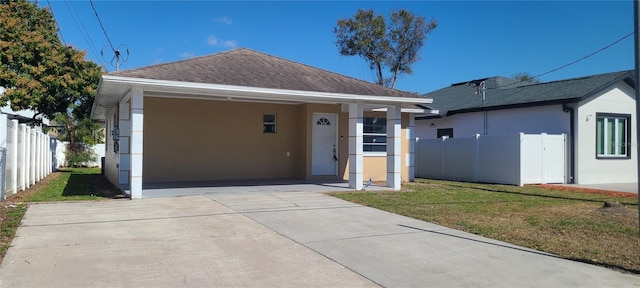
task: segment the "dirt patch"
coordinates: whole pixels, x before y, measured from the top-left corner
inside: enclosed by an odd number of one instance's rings
[[[638,197],[636,194],[623,192],[614,191],[598,189],[578,187],[574,187],[564,186],[549,184],[540,184],[535,186],[553,190],[568,191],[576,191],[610,196],[617,197],[625,197],[634,198]]]
[[[628,208],[622,204],[616,201],[617,202],[604,202],[603,206],[597,209],[596,211],[597,213],[608,214],[635,215],[637,212]]]
[[[7,197],[3,204],[7,205],[8,204],[18,203],[23,202],[44,187],[46,187],[52,181],[56,179],[63,174],[60,172],[54,172],[49,175],[38,182],[31,186],[27,189],[11,195]]]

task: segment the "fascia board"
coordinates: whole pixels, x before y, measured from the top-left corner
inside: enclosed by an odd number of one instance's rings
[[[434,101],[429,98],[418,98],[347,94],[293,90],[252,87],[201,83],[161,80],[137,78],[124,77],[108,75],[102,77],[103,82],[124,85],[139,86],[146,90],[164,91],[169,90],[186,93],[193,92],[205,95],[216,93],[222,94],[224,96],[243,98],[254,98],[263,99],[268,98],[272,100],[297,101],[305,101],[306,98],[312,101],[322,101],[340,103],[353,103],[360,102],[386,104],[393,104],[397,103],[408,104],[429,104]]]

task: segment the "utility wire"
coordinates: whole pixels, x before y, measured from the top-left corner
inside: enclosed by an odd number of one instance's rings
[[[89,1],[97,19],[100,26],[108,42],[110,47],[115,54],[116,52],[116,50],[112,44],[108,35],[99,17],[92,0],[89,0]]]
[[[67,9],[71,15],[73,20],[85,41],[96,59],[100,59],[100,57],[98,57],[98,54],[94,44],[81,19],[79,14],[75,8],[75,6],[72,1],[70,7],[69,2],[70,1],[64,0],[65,4],[67,8]]]
[[[67,46],[66,41],[65,41],[60,28],[59,27],[57,21],[55,17],[54,12],[51,5],[49,0],[47,0],[47,2],[48,6],[53,18],[54,18],[56,27],[58,31],[58,33],[64,45]]]
[[[537,75],[531,77],[533,78],[537,78],[557,71],[577,63],[593,56],[613,46],[627,38],[635,34],[632,32],[615,41],[589,54],[569,63],[559,67]],[[497,89],[502,88],[507,86],[511,86],[523,82],[530,80],[520,80],[520,81],[500,86],[493,88],[487,88],[490,89]]]

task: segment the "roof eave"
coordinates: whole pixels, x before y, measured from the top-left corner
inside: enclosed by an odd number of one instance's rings
[[[449,116],[457,114],[486,111],[499,110],[518,108],[524,108],[540,106],[544,106],[560,104],[576,103],[582,100],[578,97],[576,98],[572,98],[560,99],[545,101],[534,102],[520,103],[492,106],[487,106],[477,107],[455,110],[449,110],[444,116]]]
[[[99,105],[108,106],[121,101],[125,95],[112,95],[107,99],[99,99],[105,97],[107,86],[139,87],[146,91],[159,93],[163,93],[165,97],[178,98],[192,97],[196,94],[201,99],[222,100],[248,100],[321,103],[366,103],[382,105],[401,104],[429,104],[433,102],[432,98],[414,97],[401,97],[378,95],[363,95],[308,91],[239,86],[202,83],[136,78],[108,75],[103,75],[100,81],[98,91],[91,114],[92,118],[98,117],[95,112]]]
[[[635,89],[635,81],[633,76],[633,72],[629,71],[630,72],[625,73],[611,81],[588,93],[580,97],[580,101],[583,101],[604,90],[617,83],[621,81],[623,81],[628,85]]]

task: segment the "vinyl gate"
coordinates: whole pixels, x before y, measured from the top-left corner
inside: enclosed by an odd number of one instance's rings
[[[419,140],[416,145],[416,177],[473,182],[497,183],[517,185],[551,183],[566,183],[566,135],[532,134],[520,134],[504,136],[487,136],[477,135],[471,138],[450,138]]]

